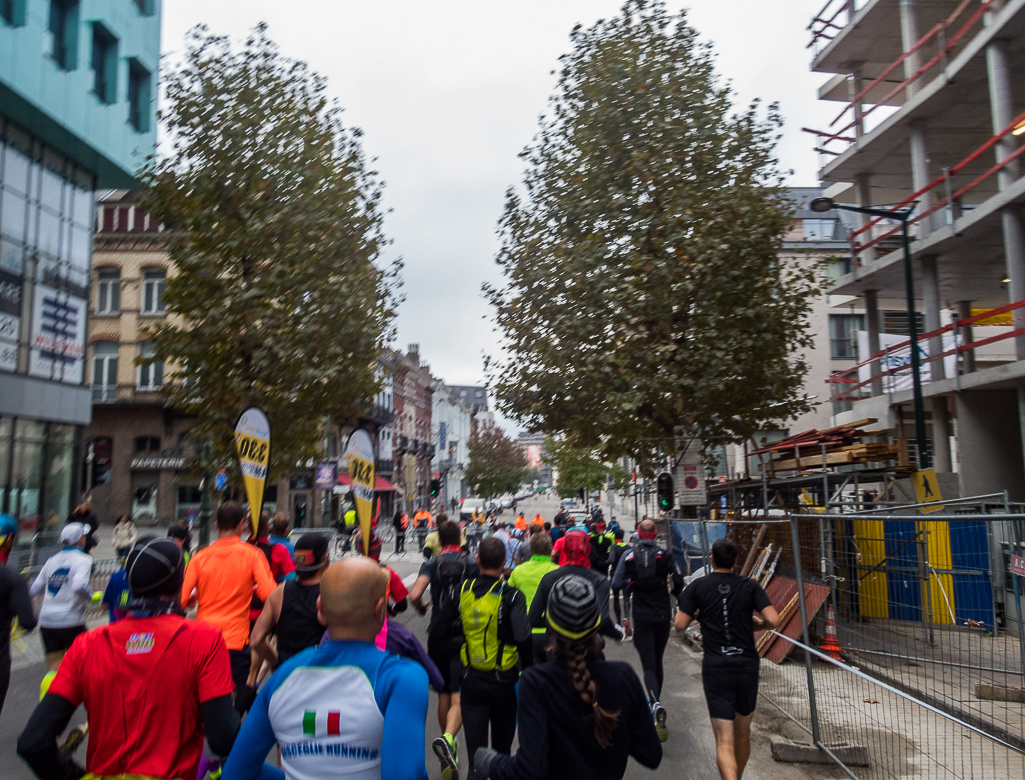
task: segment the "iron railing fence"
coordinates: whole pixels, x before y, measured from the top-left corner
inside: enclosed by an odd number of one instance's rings
[[[1025,556],[1025,513],[1001,495],[954,501],[932,514],[919,514],[937,505],[910,505],[844,514],[788,514],[780,510],[754,511],[724,523],[702,520],[672,523],[674,549],[685,573],[698,576],[715,538],[729,534],[739,549],[738,572],[759,579],[782,617],[778,632],[757,637],[762,660],[760,695],[808,733],[852,778],[916,777],[987,778],[1025,777],[1025,650],[1020,585],[1008,568],[1011,555]]]

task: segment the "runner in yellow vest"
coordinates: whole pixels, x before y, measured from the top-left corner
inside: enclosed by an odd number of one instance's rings
[[[532,535],[529,541],[530,558],[514,568],[509,577],[509,584],[518,589],[524,594],[528,610],[534,598],[542,578],[548,573],[559,567],[551,561],[552,547],[551,537],[547,534],[541,533]],[[546,659],[546,627],[532,629],[533,663],[543,663]],[[530,665],[532,659],[522,659],[524,667]]]

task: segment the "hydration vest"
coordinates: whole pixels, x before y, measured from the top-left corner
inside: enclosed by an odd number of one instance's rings
[[[499,613],[505,584],[499,580],[480,598],[475,597],[473,590],[475,579],[465,581],[460,591],[460,610],[465,641],[461,650],[461,659],[464,665],[479,671],[506,671],[514,668],[518,661],[518,652],[515,646],[507,645],[498,639]]]

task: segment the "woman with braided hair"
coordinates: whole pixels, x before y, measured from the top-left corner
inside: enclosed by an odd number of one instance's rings
[[[585,780],[618,780],[624,776],[629,756],[650,770],[659,767],[663,751],[651,718],[646,696],[637,675],[627,663],[597,660],[601,639],[597,634],[602,618],[594,583],[572,574],[557,580],[548,597],[546,616],[554,659],[531,667],[521,674],[518,709],[519,749],[514,756],[500,754],[488,748],[479,748],[474,757],[475,778],[498,780],[570,779]]]

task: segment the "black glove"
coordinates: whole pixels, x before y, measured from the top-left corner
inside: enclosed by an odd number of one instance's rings
[[[473,757],[475,774],[482,780],[487,780],[490,774],[490,767],[494,758],[499,753],[493,749],[485,747],[479,747]]]
[[[241,686],[237,689],[234,704],[235,708],[240,714],[244,714],[248,712],[255,700],[257,692],[254,688],[246,684]]]

